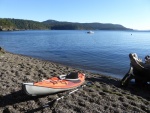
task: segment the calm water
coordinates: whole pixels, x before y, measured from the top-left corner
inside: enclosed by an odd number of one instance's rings
[[[0,45],[8,51],[15,53],[20,54],[26,55],[56,62],[64,64],[78,68],[89,70],[93,72],[102,73],[108,75],[117,77],[122,78],[129,69],[129,61],[128,54],[133,52],[137,53],[139,57],[143,59],[146,55],[150,54],[150,32],[145,32],[123,31],[94,31],[94,34],[88,34],[83,30],[78,31],[78,30],[49,30],[45,31],[26,31],[4,32],[0,32]]]

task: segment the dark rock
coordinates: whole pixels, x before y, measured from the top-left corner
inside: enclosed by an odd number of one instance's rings
[[[5,51],[1,46],[0,49],[0,53],[5,53]]]
[[[3,113],[11,113],[9,109],[10,108],[5,108],[3,111]]]

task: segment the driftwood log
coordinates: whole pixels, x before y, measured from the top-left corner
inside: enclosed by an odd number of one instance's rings
[[[150,63],[146,63],[142,62],[143,61],[139,59],[136,53],[131,53],[129,54],[130,62],[130,68],[126,75],[125,75],[121,81],[121,85],[124,86],[128,85],[131,80],[134,79],[135,79],[135,83],[138,85],[144,85],[148,84],[149,81],[150,83]]]

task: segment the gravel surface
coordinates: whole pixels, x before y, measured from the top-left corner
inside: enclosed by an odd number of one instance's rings
[[[114,113],[150,113],[150,89],[149,85],[144,87],[140,87],[133,84],[129,84],[129,86],[125,88],[120,86],[120,79],[110,77],[99,74],[87,72],[87,71],[77,69],[67,66],[59,64],[41,60],[25,56],[13,54],[8,52],[4,53],[0,52],[0,113],[58,113]],[[90,81],[90,82],[94,83],[83,88],[61,100],[55,103],[50,105],[50,107],[45,108],[41,108],[41,106],[54,99],[56,99],[64,95],[67,95],[68,91],[56,94],[44,96],[40,96],[34,97],[26,95],[22,89],[22,83],[27,82],[33,82],[40,81],[43,79],[47,79],[53,76],[58,76],[62,74],[67,74],[71,72],[78,72],[78,71],[82,72],[86,74],[86,80],[85,84]]]

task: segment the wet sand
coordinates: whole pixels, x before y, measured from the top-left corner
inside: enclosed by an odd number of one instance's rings
[[[13,54],[8,52],[4,53],[6,54],[0,53],[0,113],[26,113],[24,112],[31,113],[76,113],[115,113],[150,113],[150,90],[149,86],[142,87],[136,86],[133,84],[129,84],[129,86],[125,88],[120,86],[120,79],[115,78],[94,73],[92,73],[67,66],[59,64],[41,60],[25,56]],[[22,82],[30,82],[41,81],[42,79],[46,79],[53,76],[57,76],[63,74],[67,74],[71,72],[78,72],[78,71],[82,72],[86,74],[86,80],[85,85],[89,81],[93,83],[92,85],[82,88],[76,92],[65,98],[55,103],[54,109],[51,109],[52,106],[43,109],[40,107],[49,101],[58,98],[63,95],[66,95],[69,91],[51,95],[34,97],[26,95],[22,89]]]

